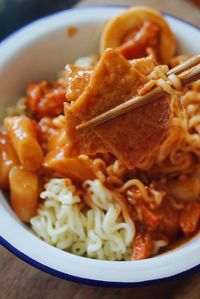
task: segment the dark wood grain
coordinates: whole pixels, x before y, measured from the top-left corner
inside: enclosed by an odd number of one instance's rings
[[[199,299],[200,297],[200,275],[199,273],[195,275],[193,275],[192,279],[191,279],[184,284],[180,284],[179,288],[175,291],[174,295],[169,299]]]

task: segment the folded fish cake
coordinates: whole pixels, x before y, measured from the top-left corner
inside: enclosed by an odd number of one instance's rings
[[[160,13],[148,7],[136,6],[129,9],[123,13],[110,20],[105,27],[101,39],[100,48],[101,54],[108,48],[118,48],[121,53],[128,59],[142,57],[147,55],[150,49],[156,56],[159,62],[163,64],[169,64],[174,55],[176,46],[174,34],[166,21]]]
[[[93,72],[93,74],[90,78],[89,83],[85,89],[82,89],[82,93],[75,103],[65,104],[66,123],[68,140],[65,152],[67,156],[76,156],[80,154],[86,154],[93,155],[100,152],[105,152],[109,150],[100,138],[95,133],[93,129],[89,129],[82,131],[78,131],[74,128],[83,120],[92,118],[94,114],[94,106],[92,102],[96,101],[97,94],[94,98],[93,93],[102,88],[99,84],[103,83],[101,95],[104,92],[105,110],[101,101],[104,97],[97,102],[100,105],[98,110],[103,112],[107,110],[107,106],[110,102],[110,109],[116,105],[115,95],[113,93],[113,79],[117,81],[126,75],[127,77],[132,75],[129,71],[132,67],[117,51],[108,49],[102,57],[99,63]],[[131,96],[133,87],[126,84],[127,80],[125,76],[122,83],[119,87],[124,89],[117,93],[121,96],[122,92],[126,94],[126,99]],[[80,86],[83,87],[85,80],[84,76],[85,76],[84,72],[81,72],[82,80]],[[70,74],[72,79],[70,83],[77,79],[76,76],[76,72]],[[114,96],[111,103],[106,97],[111,95]],[[136,74],[134,74],[134,78],[132,79],[132,83],[135,83]],[[140,81],[135,88],[135,92],[136,94],[137,87],[141,85]],[[145,77],[141,75],[142,81],[147,81]],[[139,72],[134,69],[134,70],[138,77]],[[91,111],[89,113],[89,107],[92,107]],[[104,85],[106,79],[106,89]],[[69,67],[67,69],[69,75]],[[68,74],[67,76],[67,81],[69,78]]]
[[[166,98],[164,97],[154,102],[115,118],[93,128],[77,131],[75,127],[79,123],[90,119],[128,100],[133,96],[137,95],[137,91],[142,85],[148,81],[147,77],[137,70],[134,66],[121,56],[117,50],[111,49],[107,49],[102,56],[100,61],[95,69],[87,86],[76,102],[66,108],[67,122],[67,134],[69,138],[69,143],[73,149],[74,144],[78,144],[79,148],[77,152],[83,148],[85,153],[90,154],[95,154],[90,152],[91,142],[88,148],[86,143],[88,136],[97,136],[101,141],[107,151],[112,153],[126,164],[130,168],[134,167],[160,143],[165,133],[167,126],[167,122],[169,115],[169,106]],[[70,113],[76,120],[76,125],[67,118]],[[96,147],[96,153],[100,151],[97,145]]]
[[[65,147],[65,155],[71,157],[75,157],[81,154],[85,154],[94,155],[97,153],[103,153],[107,152],[104,145],[102,141],[95,133],[92,129],[83,130],[79,131],[76,130],[76,126],[81,123],[81,119],[78,117],[70,110],[68,105],[65,105],[66,126],[67,130],[67,143]]]
[[[87,154],[88,152],[92,155],[96,154],[96,152],[105,152],[105,148],[102,142],[99,137],[95,135],[93,131],[89,130],[87,132],[79,132],[78,135],[77,131],[73,129],[80,123],[81,119],[77,118],[68,108],[69,104],[64,105],[68,131],[67,129],[67,145],[65,149],[66,156],[75,157],[81,154]],[[75,102],[84,91],[89,82],[94,70],[94,67],[82,67],[76,66],[69,64],[65,65],[66,75],[66,97],[68,102]]]

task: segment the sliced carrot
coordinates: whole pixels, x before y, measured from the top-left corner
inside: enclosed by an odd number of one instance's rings
[[[147,258],[151,256],[153,252],[153,239],[150,233],[148,232],[142,232],[137,234],[133,244],[133,251],[132,260],[139,260]]]
[[[144,223],[148,226],[146,227],[150,227],[154,229],[158,226],[161,220],[159,216],[155,214],[155,213],[145,206],[146,205],[141,204],[140,207],[141,212]]]

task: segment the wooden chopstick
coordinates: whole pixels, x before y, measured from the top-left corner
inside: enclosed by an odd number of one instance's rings
[[[197,65],[178,75],[178,77],[181,81],[182,84],[185,85],[196,81],[200,79],[200,64]]]
[[[167,75],[174,74],[178,75],[179,74],[193,67],[194,66],[198,65],[200,62],[200,54],[193,56],[192,57],[188,59],[184,62],[168,71]]]
[[[155,87],[153,90],[142,96],[136,96],[125,102],[99,115],[88,121],[82,123],[76,127],[77,130],[86,129],[84,128],[92,127],[96,126],[130,111],[131,111],[140,107],[165,95],[167,93],[163,89],[159,87]],[[170,70],[167,74],[168,75],[172,74],[176,74],[181,81],[182,86],[200,79],[200,55],[196,55],[186,61],[182,64]]]

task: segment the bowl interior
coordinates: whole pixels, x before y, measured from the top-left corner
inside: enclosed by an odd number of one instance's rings
[[[55,78],[59,70],[63,69],[66,63],[73,63],[75,59],[81,56],[98,53],[98,49],[101,32],[107,20],[123,11],[124,8],[102,7],[92,8],[71,10],[48,17],[34,23],[15,34],[2,43],[0,49],[0,80],[1,84],[0,93],[0,119],[4,114],[7,106],[14,103],[23,93],[26,86],[29,82]],[[29,232],[28,228],[19,221],[8,204],[3,194],[0,192],[0,236],[18,250],[29,257],[29,262],[34,264],[36,260],[37,267],[41,268],[40,264],[55,270],[70,279],[69,274],[72,277],[80,277],[87,280],[100,281],[105,283],[122,283],[126,284],[130,283],[160,279],[175,275],[198,265],[200,261],[199,257],[195,253],[197,249],[200,250],[200,241],[198,236],[177,250],[147,260],[136,262],[115,262],[97,261],[79,257],[73,255],[59,250],[43,242]],[[189,55],[197,54],[200,47],[200,31],[182,21],[166,15],[166,17],[177,39],[177,52]],[[73,26],[77,28],[77,33],[74,37],[69,37],[68,32],[68,28]],[[193,258],[188,259],[189,256]]]

